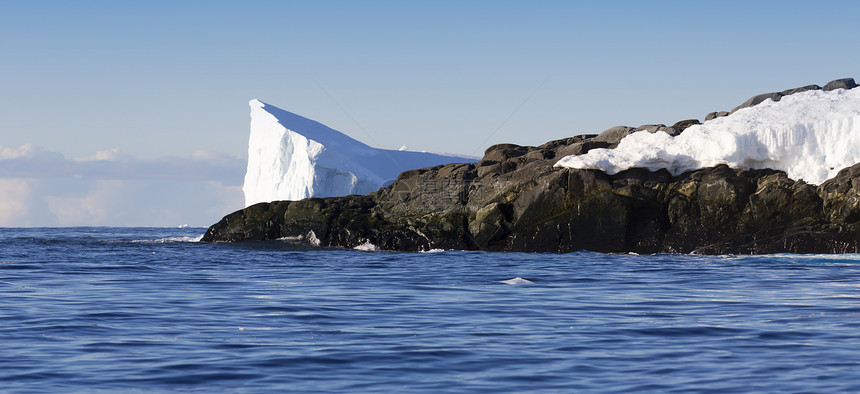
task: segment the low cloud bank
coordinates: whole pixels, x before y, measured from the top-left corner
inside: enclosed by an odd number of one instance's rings
[[[215,152],[203,150],[194,152],[188,157],[164,157],[156,159],[138,159],[114,149],[97,153],[91,157],[75,158],[67,158],[59,153],[49,151],[31,144],[27,144],[17,148],[7,148],[0,145],[0,178],[60,178],[75,177],[84,179],[117,180],[179,180],[212,181],[241,184],[244,175],[245,161],[222,152]]]
[[[245,161],[221,152],[198,151],[186,157],[166,157],[155,159],[138,159],[114,149],[97,153],[91,157],[71,158],[30,144],[16,148],[0,147],[0,227],[54,226],[177,226],[187,224],[193,226],[209,226],[226,213],[243,207],[242,183],[245,167]]]

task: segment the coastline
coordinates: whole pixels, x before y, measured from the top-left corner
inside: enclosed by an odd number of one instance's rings
[[[615,127],[597,135],[584,135],[552,141],[536,147],[501,144],[489,147],[479,162],[442,165],[402,172],[392,184],[371,194],[260,203],[229,214],[208,229],[201,242],[239,242],[249,240],[300,239],[311,245],[350,248],[370,243],[381,250],[420,251],[439,249],[564,253],[582,250],[613,253],[691,253],[714,254],[823,253],[855,253],[860,251],[860,163],[841,170],[837,175],[817,185],[789,178],[784,171],[769,169],[742,170],[722,164],[672,175],[667,169],[632,168],[610,174],[603,170],[556,167],[563,158],[580,157],[597,148],[608,153],[630,134],[640,131],[678,135],[700,122],[693,119],[666,126]],[[857,86],[852,79],[840,79],[819,87],[815,85],[755,96],[731,112],[808,90],[850,89]],[[711,112],[706,119],[729,116],[730,112]]]

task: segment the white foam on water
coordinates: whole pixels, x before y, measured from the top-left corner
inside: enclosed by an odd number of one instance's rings
[[[511,285],[533,284],[534,282],[531,281],[520,277],[516,277],[514,278],[501,281],[497,282],[499,283]]]
[[[372,252],[376,252],[380,251],[380,248],[373,244],[368,241],[365,242],[353,248],[355,250]]]
[[[299,242],[303,241],[305,237],[301,236],[286,236],[284,237],[279,238],[275,239],[278,241],[293,242]]]
[[[314,246],[320,246],[321,242],[316,235],[313,230],[310,230],[306,235],[304,238],[305,241],[310,244]]]
[[[203,238],[204,234],[197,236],[185,236],[167,237],[155,239],[143,240],[133,240],[132,243],[194,243],[198,242]]]

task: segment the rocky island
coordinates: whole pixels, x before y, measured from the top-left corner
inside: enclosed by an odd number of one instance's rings
[[[288,239],[320,246],[352,248],[370,244],[382,250],[415,251],[442,249],[563,253],[581,250],[602,252],[735,254],[792,253],[855,253],[860,251],[860,164],[824,169],[836,174],[817,185],[789,177],[791,171],[803,171],[803,162],[784,171],[767,160],[751,161],[746,157],[736,165],[731,161],[689,171],[660,157],[656,165],[626,168],[612,164],[608,170],[593,167],[623,153],[622,139],[632,135],[647,138],[649,133],[675,140],[686,131],[704,133],[709,123],[743,115],[747,108],[768,105],[797,93],[847,91],[857,86],[853,79],[839,79],[821,87],[814,85],[755,96],[732,111],[708,113],[705,125],[696,120],[684,120],[668,126],[615,127],[596,135],[582,135],[544,143],[536,147],[502,144],[489,147],[479,162],[441,165],[402,172],[392,184],[370,194],[259,203],[229,214],[208,229],[201,242],[229,242]],[[855,116],[839,123],[842,130],[860,135],[860,124]],[[631,160],[628,155],[621,158],[635,164],[654,161]],[[825,102],[830,96],[810,97]],[[692,162],[709,163],[708,159],[696,159]],[[808,132],[815,125],[803,125]]]

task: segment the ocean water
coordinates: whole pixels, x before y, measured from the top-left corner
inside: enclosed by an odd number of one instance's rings
[[[811,256],[793,255],[747,256],[540,254],[463,252],[403,253],[310,249],[289,243],[195,244],[204,229],[126,228],[0,229],[0,392],[498,392],[860,392],[860,255]],[[533,283],[500,283],[520,277]]]

